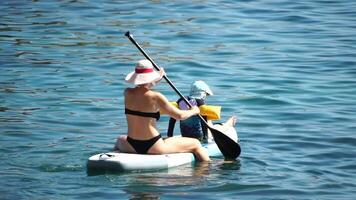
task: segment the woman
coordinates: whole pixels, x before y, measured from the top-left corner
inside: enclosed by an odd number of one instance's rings
[[[199,108],[195,106],[189,110],[180,110],[169,103],[165,96],[158,92],[150,90],[164,75],[164,70],[162,69],[158,72],[153,69],[152,63],[148,60],[140,60],[137,64],[134,72],[132,72],[126,76],[125,80],[130,83],[134,84],[135,88],[127,88],[124,93],[125,99],[125,111],[128,127],[128,132],[127,136],[119,137],[114,148],[123,152],[146,154],[163,154],[183,152],[193,152],[199,161],[210,161],[207,151],[203,148],[198,140],[193,138],[177,137],[171,137],[164,140],[162,138],[156,127],[156,121],[159,120],[160,114],[159,110],[169,114],[172,117],[178,120],[183,120],[199,113]]]

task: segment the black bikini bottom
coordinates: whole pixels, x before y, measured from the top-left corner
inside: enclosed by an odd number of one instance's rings
[[[148,150],[161,138],[161,135],[158,135],[150,139],[146,140],[139,140],[133,139],[128,136],[127,137],[127,142],[135,149],[136,153],[143,154],[147,154]]]

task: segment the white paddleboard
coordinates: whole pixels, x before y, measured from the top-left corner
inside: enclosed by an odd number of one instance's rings
[[[118,171],[122,172],[127,171],[144,171],[153,170],[166,169],[194,162],[195,160],[193,153],[182,153],[164,154],[158,155],[142,154],[114,152],[107,152],[94,155],[89,158],[87,162],[87,166],[88,170],[95,170]],[[211,143],[203,144],[203,146],[208,152],[210,157],[217,157],[222,156],[222,154],[217,146],[214,142],[209,142]],[[236,131],[234,128],[230,128],[226,133],[228,136],[237,142],[238,139]]]

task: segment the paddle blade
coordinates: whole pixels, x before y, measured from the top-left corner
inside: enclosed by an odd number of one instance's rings
[[[213,136],[215,142],[222,153],[227,160],[233,160],[237,158],[241,153],[241,148],[239,144],[223,133],[215,129],[211,128],[210,129],[210,130]]]

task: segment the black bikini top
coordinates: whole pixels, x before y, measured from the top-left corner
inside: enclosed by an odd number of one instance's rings
[[[158,111],[153,113],[151,112],[144,112],[131,110],[127,108],[125,108],[125,114],[129,114],[143,117],[147,117],[154,118],[158,121],[160,118],[160,112]]]

